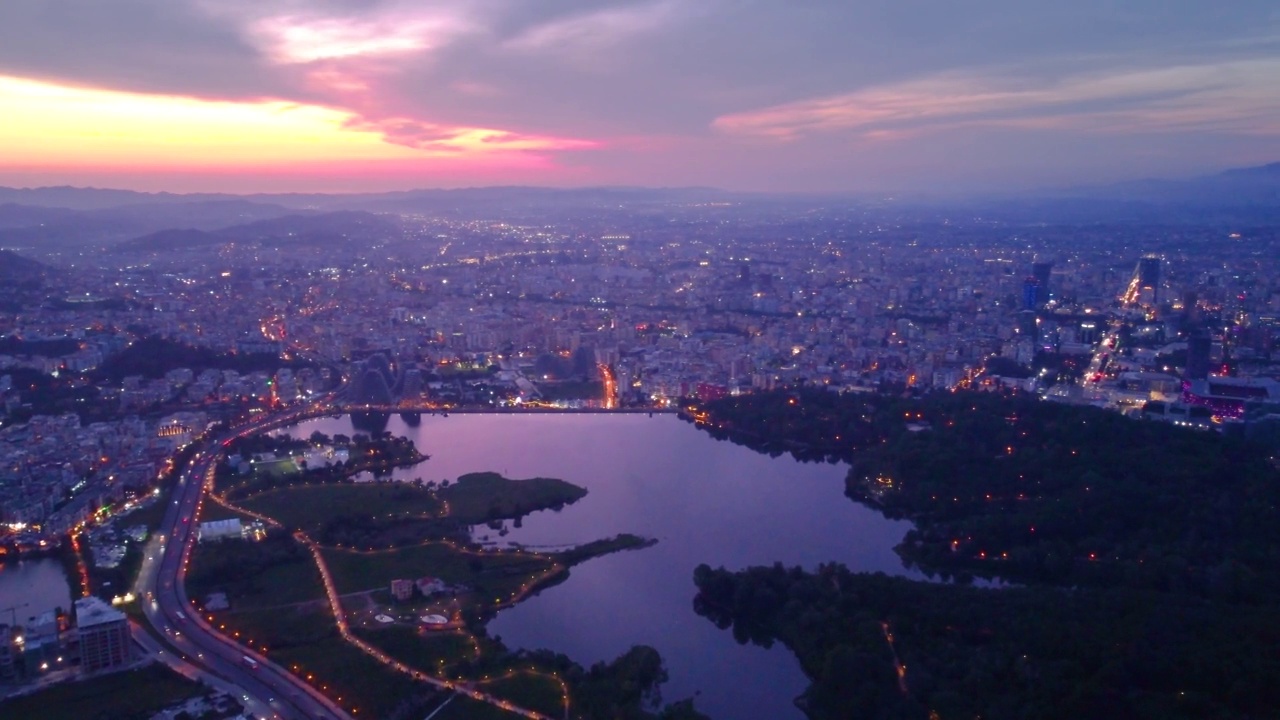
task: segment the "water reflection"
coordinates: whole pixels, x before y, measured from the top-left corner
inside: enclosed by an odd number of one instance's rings
[[[890,520],[843,497],[844,466],[799,463],[787,457],[774,459],[710,437],[670,415],[453,415],[424,417],[419,427],[409,427],[399,418],[390,418],[386,430],[410,436],[430,461],[392,473],[398,479],[452,480],[467,472],[492,470],[514,478],[557,477],[589,489],[587,497],[561,511],[533,513],[501,539],[536,546],[563,546],[628,532],[660,539],[655,547],[596,559],[573,570],[569,580],[499,615],[488,628],[511,647],[550,648],[585,664],[614,658],[636,643],[658,648],[671,674],[662,694],[672,700],[698,693],[698,706],[714,718],[803,718],[790,702],[807,684],[793,656],[784,647],[763,648],[743,646],[693,612],[692,570],[701,562],[734,568],[778,562],[812,568],[820,562],[841,562],[853,569],[909,575],[892,549],[911,526]],[[292,432],[304,438],[317,429],[327,434],[353,432],[350,420],[329,418],[309,422]],[[481,527],[475,535],[499,541],[497,532]]]

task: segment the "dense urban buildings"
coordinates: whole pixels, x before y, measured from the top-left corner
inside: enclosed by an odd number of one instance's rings
[[[28,278],[0,292],[0,527],[5,557],[60,556],[85,597],[74,601],[74,629],[53,613],[12,620],[0,673],[13,683],[129,668],[135,655],[125,614],[110,606],[156,601],[136,594],[131,575],[178,528],[189,528],[206,554],[280,539],[270,519],[251,516],[203,518],[190,506],[156,530],[177,474],[212,461],[234,477],[257,477],[259,472],[326,473],[344,483],[370,456],[350,439],[318,438],[281,453],[269,447],[221,458],[221,439],[275,418],[301,419],[353,412],[355,430],[379,439],[390,414],[415,419],[426,413],[686,412],[700,404],[777,391],[845,397],[928,398],[939,392],[986,391],[1072,406],[1095,406],[1132,419],[1264,443],[1280,442],[1280,271],[1275,232],[1256,222],[1221,220],[1168,227],[1131,222],[1027,223],[1010,214],[939,215],[939,210],[787,198],[769,203],[727,195],[713,202],[673,190],[607,204],[566,190],[564,206],[509,209],[502,190],[475,191],[493,201],[470,211],[285,210],[278,219],[193,235],[167,232],[106,242],[74,240],[9,254]],[[428,632],[453,632],[473,621],[449,604],[469,587],[429,566],[409,567],[376,583],[391,604],[363,620],[392,629],[405,616]],[[193,599],[210,614],[234,611],[237,593],[219,585]],[[372,519],[345,515],[312,530],[345,539]],[[237,654],[237,671],[259,672],[261,659]],[[168,633],[180,633],[188,619],[169,619]],[[929,423],[911,422],[910,432],[928,432]]]
[[[1133,414],[1149,401],[1209,406],[1227,423],[1252,423],[1246,408],[1274,401],[1276,329],[1280,324],[1280,288],[1268,231],[1200,226],[1181,230],[1174,240],[1160,227],[1025,227],[1009,222],[938,222],[904,212],[794,204],[763,211],[749,203],[660,203],[671,220],[655,224],[648,204],[562,219],[534,212],[518,219],[471,220],[350,213],[285,218],[258,240],[126,241],[90,259],[77,248],[49,249],[41,287],[54,304],[18,305],[0,316],[4,428],[0,430],[0,507],[17,543],[46,541],[93,519],[94,512],[144,494],[178,451],[213,424],[304,402],[348,376],[352,401],[426,409],[458,407],[671,408],[678,400],[805,384],[840,390],[1011,387],[1071,402],[1099,403]]]

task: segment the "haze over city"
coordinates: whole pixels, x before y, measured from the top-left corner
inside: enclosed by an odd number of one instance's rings
[[[1016,720],[1272,720],[1280,702],[1280,11],[1274,2],[946,0],[0,0],[0,717],[48,720]]]
[[[1009,0],[964,4],[919,0],[798,3],[652,0],[518,2],[293,0],[277,3],[201,0],[8,0],[0,15],[0,186],[81,185],[167,191],[362,191],[513,184],[703,186],[752,191],[952,194],[1023,191],[1154,177],[1191,177],[1280,157],[1280,9],[1265,0],[1220,3],[1167,1],[1036,3]]]

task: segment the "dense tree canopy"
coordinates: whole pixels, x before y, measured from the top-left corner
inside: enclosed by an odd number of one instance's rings
[[[963,580],[974,574],[1017,582],[1001,589],[930,583],[823,567],[812,573],[777,566],[732,572],[699,566],[697,610],[744,642],[783,642],[795,652],[813,683],[801,702],[810,718],[1066,718],[1273,717],[1280,698],[1280,516],[1280,472],[1266,448],[1234,437],[1132,419],[1090,407],[1066,406],[1029,397],[974,393],[937,393],[918,398],[789,391],[726,398],[688,409],[686,415],[713,434],[774,454],[789,452],[804,460],[848,461],[847,496],[916,523],[898,549],[908,563]]]

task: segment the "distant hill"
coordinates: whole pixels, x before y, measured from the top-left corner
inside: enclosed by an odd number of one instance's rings
[[[378,239],[398,229],[398,223],[390,218],[360,211],[335,211],[315,214],[291,215],[254,222],[220,230],[219,234],[242,240],[272,241],[278,244],[288,244],[294,242],[315,244],[331,240],[335,241],[369,239]]]
[[[49,266],[18,254],[9,250],[0,250],[0,278],[7,282],[45,275],[52,270]]]
[[[236,242],[245,242],[279,246],[288,245],[330,245],[347,246],[384,240],[398,231],[399,225],[395,219],[357,211],[339,211],[324,213],[293,214],[209,231],[195,229],[168,229],[152,233],[116,244],[111,249],[117,252],[162,252],[200,246]]]
[[[28,227],[61,222],[74,215],[76,211],[63,208],[44,207],[9,203],[0,203],[0,229],[11,229]]]
[[[186,229],[168,229],[155,232],[117,244],[112,249],[118,251],[166,251],[206,245],[218,244],[228,242],[227,238],[214,233],[190,228]]]
[[[969,201],[941,204],[950,212],[976,213],[985,219],[1016,223],[1095,224],[1102,223],[1176,225],[1218,225],[1255,226],[1280,224],[1280,162],[1256,167],[1233,169],[1211,175],[1179,180],[1148,179],[1113,184],[1027,192],[1017,196],[1007,195]]]
[[[455,189],[423,189],[378,193],[325,194],[321,193],[275,193],[240,195],[209,193],[188,194],[146,193],[122,190],[64,187],[30,188],[0,188],[0,205],[8,204],[81,211],[133,208],[135,212],[156,212],[167,206],[240,203],[298,210],[361,210],[378,212],[444,210],[480,206],[522,205],[553,206],[589,206],[603,204],[701,201],[747,196],[743,194],[702,187],[670,188],[619,187],[550,188],[527,186],[505,186]]]
[[[1221,206],[1234,207],[1256,205],[1271,206],[1280,205],[1280,162],[1267,165],[1227,170],[1217,174],[1182,180],[1168,180],[1150,179],[1076,190],[1070,194],[1086,197],[1135,202],[1162,203],[1182,202],[1203,206]]]
[[[23,247],[119,242],[174,228],[190,228],[220,234],[239,226],[231,235],[266,242],[284,242],[304,236],[313,242],[328,234],[332,240],[368,232],[372,220],[365,219],[342,229],[342,215],[328,218],[340,226],[307,225],[297,218],[344,211],[478,218],[521,218],[553,213],[595,213],[608,210],[660,210],[671,206],[716,202],[796,201],[847,206],[850,196],[783,196],[733,192],[703,187],[655,188],[631,187],[555,188],[512,186],[453,189],[430,189],[358,194],[285,193],[252,195],[147,193],[105,189],[62,187],[24,189],[0,188],[0,245]],[[1280,224],[1280,162],[1181,180],[1151,179],[1114,184],[1000,195],[976,202],[918,202],[919,209],[976,211],[987,217],[1016,222],[1094,223],[1098,222]]]
[[[88,210],[13,204],[0,204],[0,245],[15,247],[73,247],[94,244],[108,244],[174,228],[190,228],[207,231],[300,212],[294,209],[241,199],[186,201],[184,196],[172,196],[185,199],[179,202],[138,203],[108,208]]]

